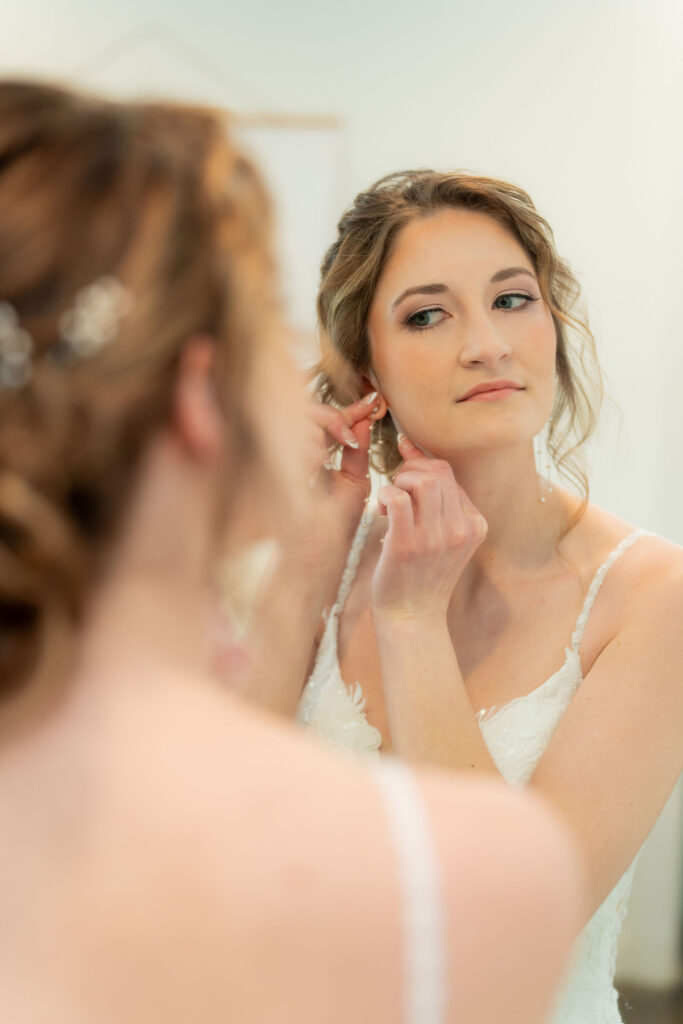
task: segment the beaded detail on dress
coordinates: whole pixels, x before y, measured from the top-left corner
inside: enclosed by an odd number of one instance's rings
[[[529,781],[562,716],[583,679],[580,647],[587,620],[609,568],[641,537],[653,535],[644,530],[635,530],[623,539],[596,572],[588,590],[561,667],[543,683],[529,693],[503,704],[479,710],[476,717],[488,748],[503,778],[512,786],[524,787]],[[338,619],[358,566],[369,527],[360,525],[355,535],[335,603],[331,610],[313,669],[301,696],[297,718],[319,736],[342,747],[379,759],[381,734],[367,722],[364,712],[364,700],[359,682],[349,689],[341,677],[337,648]],[[550,1024],[623,1024],[618,1008],[618,996],[613,984],[619,934],[626,912],[639,852],[575,941],[570,967]]]

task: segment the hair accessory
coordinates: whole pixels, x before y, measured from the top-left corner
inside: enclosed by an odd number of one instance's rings
[[[33,341],[29,333],[20,327],[16,311],[11,305],[5,302],[0,302],[0,388],[19,389],[30,379],[32,368]]]
[[[130,311],[133,301],[132,293],[113,276],[103,276],[77,293],[73,307],[65,312],[59,320],[60,340],[54,351],[55,358],[66,354],[68,359],[76,361],[93,356],[114,339],[118,333],[122,318]]]
[[[73,306],[59,318],[59,340],[47,350],[44,357],[55,363],[69,365],[95,355],[115,338],[119,331],[121,321],[133,306],[133,294],[112,276],[103,276],[77,293]],[[8,302],[0,302],[0,389],[21,389],[31,380],[35,360],[33,338],[20,325],[17,311]]]

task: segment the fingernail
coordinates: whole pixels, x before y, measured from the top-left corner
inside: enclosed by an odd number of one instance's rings
[[[399,432],[397,436],[398,440],[398,445],[400,445],[406,440],[406,436],[404,432]]]
[[[364,397],[363,404],[371,405],[376,399],[379,394],[375,391],[370,394]]]
[[[359,449],[359,443],[351,431],[346,427],[343,432],[344,443],[350,447],[354,449]]]

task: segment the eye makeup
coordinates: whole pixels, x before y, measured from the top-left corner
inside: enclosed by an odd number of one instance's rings
[[[401,318],[401,325],[413,331],[425,331],[437,326],[451,316],[440,307],[428,307],[411,313]],[[524,293],[508,292],[496,297],[493,308],[508,313],[517,312],[528,308],[533,303],[537,302],[540,298]],[[504,299],[517,299],[522,300],[519,305],[506,307],[494,305]],[[432,318],[429,322],[425,322],[425,318]],[[440,314],[440,319],[434,319]],[[423,322],[418,322],[420,317]]]

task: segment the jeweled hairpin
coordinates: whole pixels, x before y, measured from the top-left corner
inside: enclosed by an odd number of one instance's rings
[[[72,307],[63,313],[59,321],[59,337],[57,342],[46,351],[45,358],[55,363],[70,365],[95,355],[115,338],[119,331],[121,321],[132,308],[133,294],[112,276],[103,276],[77,293]],[[29,333],[20,326],[16,310],[7,302],[0,302],[0,389],[19,389],[30,381],[35,360],[33,341]]]

